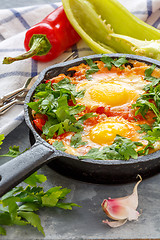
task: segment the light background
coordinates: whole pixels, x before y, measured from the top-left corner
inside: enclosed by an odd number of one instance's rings
[[[160,235],[159,212],[159,190],[160,174],[147,179],[144,179],[138,189],[139,195],[139,205],[138,209],[142,208],[142,216],[140,217],[138,222],[131,222],[118,229],[112,229],[102,224],[102,220],[106,218],[104,213],[103,213],[100,205],[102,200],[108,197],[120,197],[131,194],[134,184],[135,183],[131,183],[119,185],[103,185],[86,183],[67,178],[57,173],[45,166],[41,168],[40,173],[47,175],[48,180],[45,187],[50,187],[55,185],[59,186],[60,185],[72,189],[71,193],[66,200],[75,202],[82,206],[82,208],[76,208],[70,212],[63,212],[56,209],[44,209],[40,211],[41,219],[46,235],[45,239],[37,230],[29,226],[27,227],[20,226],[6,227],[7,232],[7,236],[4,237],[0,236],[0,239],[7,240],[23,239],[26,240],[30,239],[35,240],[40,239],[53,240],[90,239],[138,239],[136,238],[145,239],[159,239]],[[21,147],[21,151],[29,147],[28,132],[28,128],[24,122],[10,134],[8,135],[1,151],[2,154],[7,153],[8,147],[14,144]],[[60,0],[0,0],[0,9],[22,7],[32,5],[60,2]]]
[[[18,7],[33,5],[44,4],[54,3],[57,2],[61,2],[61,0],[0,0],[0,9]]]

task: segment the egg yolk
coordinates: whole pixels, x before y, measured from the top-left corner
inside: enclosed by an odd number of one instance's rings
[[[94,142],[100,145],[107,144],[107,145],[111,145],[114,141],[115,138],[117,134],[123,137],[127,137],[129,132],[129,128],[126,123],[116,122],[104,122],[106,123],[100,123],[95,126],[95,128],[94,126],[90,132],[90,139]]]
[[[107,105],[109,105],[113,107],[116,106],[122,105],[131,101],[134,99],[137,99],[139,96],[137,92],[132,89],[124,88],[126,87],[119,84],[113,83],[100,83],[91,87],[87,90],[89,94],[91,99],[96,102],[101,102]]]

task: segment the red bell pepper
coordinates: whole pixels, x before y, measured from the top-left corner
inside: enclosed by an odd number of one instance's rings
[[[80,37],[74,29],[67,18],[63,8],[63,6],[60,6],[43,19],[43,20],[32,27],[26,32],[24,43],[25,48],[28,52],[16,57],[5,57],[3,61],[4,64],[9,64],[15,61],[22,60],[32,57],[34,60],[45,62],[53,60],[66,50],[76,43],[80,40]]]
[[[45,119],[41,118],[36,118],[38,119],[34,119],[33,121],[36,127],[41,131],[42,131],[42,127],[45,125],[46,121]]]

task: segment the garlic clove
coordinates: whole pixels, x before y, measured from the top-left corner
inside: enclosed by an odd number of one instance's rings
[[[141,176],[139,176],[140,179],[136,184],[131,195],[125,197],[112,199],[111,198],[107,199],[104,199],[101,205],[104,211],[110,219],[117,220],[116,222],[109,222],[108,220],[104,221],[103,222],[107,223],[109,226],[114,227],[123,225],[127,220],[131,221],[132,220],[137,220],[140,215],[138,211],[136,211],[136,209],[138,206],[138,194],[137,189],[139,184],[142,180]]]
[[[122,203],[115,199],[109,199],[107,200],[105,199],[102,204],[102,207],[104,211],[107,215],[109,217],[112,219],[117,220],[124,220],[122,219],[134,220],[138,219],[139,213],[133,208]]]
[[[110,227],[114,228],[119,227],[123,225],[127,222],[127,219],[123,220],[113,221],[103,220],[103,223],[105,223],[109,225]]]

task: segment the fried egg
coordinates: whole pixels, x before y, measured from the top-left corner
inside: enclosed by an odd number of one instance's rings
[[[140,134],[137,133],[137,130],[139,130],[139,128],[136,123],[132,123],[120,117],[106,117],[106,119],[102,122],[100,122],[96,124],[89,129],[85,129],[86,134],[84,135],[83,136],[83,140],[89,140],[87,141],[92,145],[96,146],[97,145],[103,146],[104,145],[110,145],[113,143],[116,136],[117,135],[119,135],[123,137],[128,138],[133,141],[137,141],[140,140]]]
[[[112,145],[115,139],[116,135],[120,135],[121,136],[129,139],[133,141],[138,141],[146,145],[147,143],[146,141],[142,139],[142,135],[137,132],[140,128],[135,122],[132,122],[132,123],[127,120],[126,120],[121,117],[106,117],[101,121],[96,123],[91,126],[84,126],[84,130],[82,134],[82,141],[88,143],[85,145],[75,149],[74,147],[69,146],[68,141],[72,136],[72,134],[67,135],[67,139],[63,138],[63,142],[66,148],[66,152],[70,154],[77,155],[83,155],[89,151],[89,149],[94,148],[100,148],[106,146]],[[49,143],[52,143],[51,139]]]
[[[146,83],[143,79],[139,77],[139,79],[134,81],[133,75],[129,78],[120,76],[118,74],[113,77],[103,74],[103,78],[102,79],[102,74],[97,74],[93,79],[92,81],[84,80],[78,83],[77,86],[76,90],[78,91],[85,90],[85,93],[83,98],[81,99],[77,99],[77,103],[82,104],[91,108],[97,106],[102,106],[106,107],[107,106],[114,107],[121,106],[125,104],[129,104],[135,101],[141,95],[139,94],[143,94],[143,88]]]
[[[151,113],[144,119],[140,118],[143,116],[135,116],[135,111],[132,106],[140,96],[145,93],[144,88],[149,82],[145,79],[145,72],[146,66],[142,66],[141,63],[132,68],[127,68],[120,72],[118,68],[109,71],[102,67],[99,71],[93,74],[91,80],[86,79],[85,72],[87,68],[83,64],[70,70],[76,71],[76,73],[71,80],[76,87],[76,92],[83,91],[84,89],[84,95],[80,97],[76,97],[76,105],[83,105],[87,108],[75,117],[78,119],[87,113],[93,113],[98,115],[95,117],[91,117],[82,123],[83,130],[80,132],[81,138],[77,140],[81,143],[76,148],[72,142],[72,137],[77,133],[71,132],[57,137],[57,141],[62,141],[66,149],[66,152],[73,155],[81,156],[86,154],[90,149],[95,148],[103,149],[103,147],[112,145],[114,142],[117,135],[129,139],[133,141],[142,143],[143,147],[139,145],[136,150],[142,150],[148,143],[143,137],[145,133],[140,133],[140,124],[147,124],[151,125],[155,115]],[[51,145],[56,139],[47,139]],[[156,146],[156,150],[160,148],[159,142]]]

